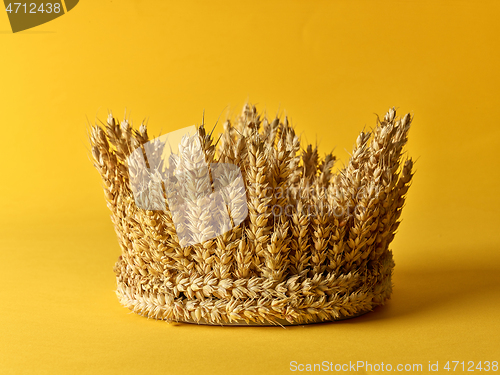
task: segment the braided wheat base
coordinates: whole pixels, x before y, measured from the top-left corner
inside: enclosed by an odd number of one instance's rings
[[[361,315],[372,310],[377,306],[385,303],[392,291],[391,277],[394,265],[391,251],[387,251],[380,259],[367,265],[363,271],[359,270],[345,274],[337,275],[331,274],[317,275],[313,278],[295,275],[276,285],[269,279],[254,277],[247,279],[229,279],[219,280],[209,275],[196,278],[185,275],[178,275],[170,277],[146,275],[137,275],[120,256],[115,268],[117,279],[117,295],[121,304],[139,315],[171,322],[183,322],[216,325],[290,325],[314,323],[346,319]]]
[[[201,318],[199,322],[191,318],[189,319],[179,320],[178,323],[183,323],[203,325],[210,325],[233,326],[268,326],[294,326],[306,324],[314,324],[323,323],[331,321],[337,321],[350,319],[361,316],[371,311],[364,311],[351,316],[340,316],[339,318],[328,320],[310,320],[306,323],[297,323],[299,322],[292,323],[286,320],[277,318],[271,323],[269,322],[258,322],[239,320],[228,322],[218,323],[214,323],[203,318]]]

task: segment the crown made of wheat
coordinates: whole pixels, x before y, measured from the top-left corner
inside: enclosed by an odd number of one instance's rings
[[[371,132],[361,132],[346,166],[333,173],[335,158],[331,152],[321,157],[317,147],[309,145],[302,150],[299,137],[287,118],[270,120],[258,114],[254,106],[246,104],[235,122],[226,120],[222,134],[216,141],[203,125],[185,130],[176,138],[170,135],[150,139],[144,123],[136,131],[126,119],[120,123],[110,114],[106,124],[93,126],[90,132],[94,164],[101,176],[105,195],[122,252],[114,268],[117,278],[117,295],[122,305],[141,315],[162,320],[216,324],[296,324],[343,319],[364,313],[385,302],[392,292],[391,278],[394,265],[390,244],[399,225],[401,212],[412,177],[413,160],[402,156],[412,118],[409,114],[397,119],[395,108],[390,109]]]

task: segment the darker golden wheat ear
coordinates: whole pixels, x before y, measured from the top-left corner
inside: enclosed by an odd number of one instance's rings
[[[138,148],[144,149],[150,140],[145,124],[136,130],[126,120],[121,123],[110,114],[104,126],[93,126],[90,135],[94,164],[102,177],[104,192],[122,252],[115,267],[118,298],[122,304],[138,314],[168,321],[184,321],[213,324],[295,324],[343,319],[364,313],[385,302],[392,295],[391,277],[394,265],[390,244],[400,223],[401,212],[412,177],[413,161],[402,157],[412,119],[408,114],[399,119],[391,108],[370,133],[362,132],[357,139],[350,159],[343,169],[333,172],[336,157],[332,153],[322,156],[316,147],[308,145],[301,149],[300,140],[287,118],[264,119],[252,105],[247,104],[236,121],[226,120],[222,136],[216,138],[201,125],[195,136],[184,138],[180,146],[184,151],[173,161],[172,172],[182,167],[187,169],[184,196],[194,201],[199,198],[199,191],[193,188],[204,183],[230,186],[229,175],[212,176],[212,167],[205,173],[199,165],[234,164],[240,168],[244,186],[230,188],[224,197],[232,222],[205,221],[206,214],[197,207],[185,209],[183,217],[177,217],[175,211],[183,203],[172,198],[161,177],[135,163],[129,156]],[[148,175],[151,180],[160,181],[155,186],[163,191],[141,198],[157,209],[145,210],[139,206],[130,186],[130,179]],[[199,242],[187,246],[183,241],[182,232],[198,233]],[[214,204],[207,209],[213,217],[225,214]],[[224,234],[203,241],[202,234],[210,231]],[[202,158],[195,158],[189,149],[200,147]],[[246,203],[249,212],[242,217],[239,208]]]

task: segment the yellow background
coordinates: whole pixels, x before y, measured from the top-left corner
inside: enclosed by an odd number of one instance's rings
[[[98,374],[277,374],[290,372],[290,361],[305,363],[362,361],[397,364],[434,362],[500,360],[500,286],[499,173],[500,1],[491,1],[199,1],[195,2],[82,0],[69,14],[33,29],[12,35],[6,13],[0,11],[0,99],[1,173],[0,196],[0,374]],[[269,114],[287,113],[305,140],[319,143],[322,152],[334,150],[344,163],[359,131],[375,126],[375,113],[382,115],[392,106],[415,115],[407,152],[419,160],[400,229],[392,246],[396,262],[394,295],[388,304],[362,317],[343,322],[287,328],[212,327],[166,323],[142,318],[121,307],[114,294],[115,280],[112,269],[120,251],[107,211],[98,175],[89,160],[86,128],[111,110],[122,119],[125,111],[136,126],[146,117],[153,135],[200,123],[204,110],[206,124],[214,124],[219,116],[237,115],[247,99]]]

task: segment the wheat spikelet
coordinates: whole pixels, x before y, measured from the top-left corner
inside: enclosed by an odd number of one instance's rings
[[[302,201],[298,200],[297,206],[292,208],[292,217],[293,225],[291,225],[292,238],[290,244],[291,248],[290,257],[290,274],[295,275],[302,274],[308,265],[311,256],[309,250],[311,245],[309,242],[309,220],[310,222],[309,216],[305,213]]]
[[[248,161],[249,161],[247,178],[248,206],[249,219],[247,231],[247,235],[252,253],[253,257],[253,268],[256,272],[260,271],[264,256],[264,245],[268,240],[270,235],[271,227],[268,222],[272,213],[272,208],[269,204],[272,198],[267,196],[266,192],[269,184],[268,176],[266,172],[266,161],[264,149],[264,145],[258,134],[252,136],[248,148]]]
[[[90,134],[94,164],[101,176],[104,193],[122,252],[114,268],[117,278],[117,296],[123,305],[144,316],[171,321],[188,321],[215,324],[296,324],[346,318],[364,313],[385,302],[392,292],[391,278],[394,265],[390,244],[399,226],[402,210],[413,175],[413,161],[402,157],[412,119],[409,114],[397,119],[394,107],[379,121],[371,132],[361,132],[346,167],[334,173],[335,156],[330,152],[321,158],[317,147],[307,144],[301,152],[300,140],[287,118],[282,121],[277,117],[270,121],[258,113],[255,106],[247,104],[234,123],[226,120],[217,146],[202,124],[194,134],[184,136],[179,147],[179,155],[172,154],[167,164],[162,158],[164,145],[161,138],[150,139],[144,123],[136,131],[126,119],[120,122],[110,114],[105,124],[92,127]]]

